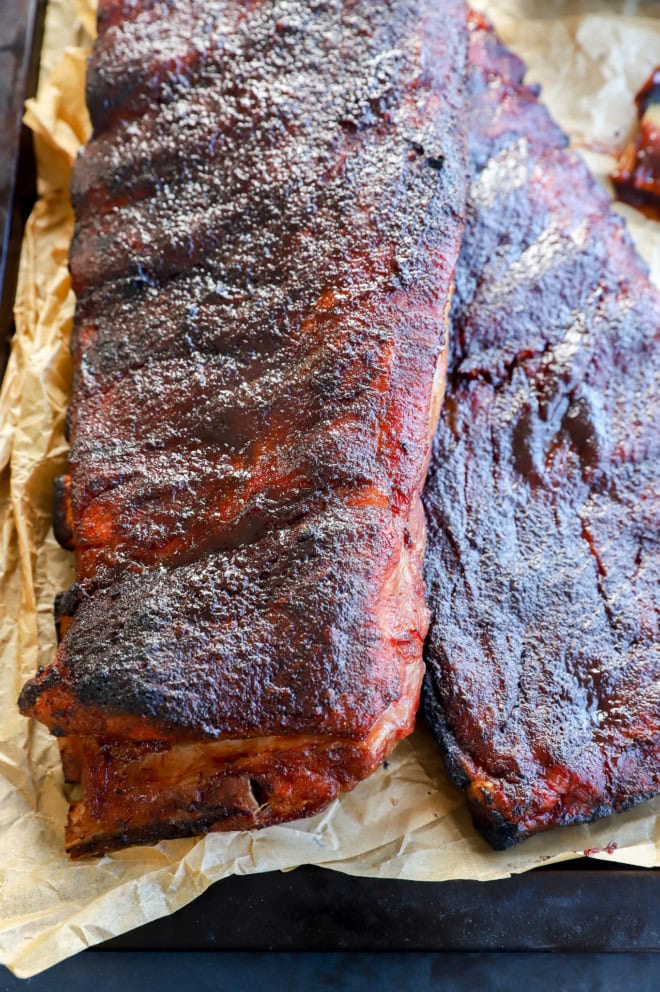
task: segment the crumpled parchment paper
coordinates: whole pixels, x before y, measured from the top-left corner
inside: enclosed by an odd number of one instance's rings
[[[56,743],[41,726],[19,716],[15,701],[23,681],[54,655],[53,597],[73,580],[73,556],[58,548],[51,530],[51,482],[67,462],[63,425],[71,378],[68,338],[74,306],[66,264],[73,221],[68,195],[71,163],[90,130],[84,99],[85,55],[95,27],[94,0],[50,0],[38,98],[27,105],[26,119],[35,134],[40,196],[25,232],[16,305],[16,332],[0,398],[0,900],[0,960],[21,977],[28,977],[91,945],[180,908],[224,876],[315,864],[356,875],[431,880],[466,878],[488,880],[595,851],[592,856],[645,866],[660,865],[660,798],[594,825],[555,831],[530,840],[508,852],[494,853],[474,831],[462,797],[448,784],[436,746],[423,728],[399,746],[388,764],[316,818],[252,833],[212,834],[201,839],[170,841],[73,864],[64,854],[63,833],[67,807]],[[529,62],[531,80],[542,82],[546,101],[598,176],[605,177],[634,122],[633,94],[660,58],[660,10],[652,3],[543,0],[482,0],[476,5],[494,19],[505,40]],[[617,207],[627,218],[642,251],[660,282],[660,228],[627,207]]]

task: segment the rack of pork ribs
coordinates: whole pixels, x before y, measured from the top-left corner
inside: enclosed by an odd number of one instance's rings
[[[376,769],[414,722],[424,669],[422,651],[430,617],[424,707],[455,783],[466,790],[477,826],[498,847],[550,826],[603,816],[660,791],[657,625],[657,511],[652,489],[660,431],[652,425],[660,303],[624,229],[523,78],[523,64],[501,45],[486,22],[453,0],[333,3],[209,0],[170,5],[103,0],[87,88],[94,135],[75,167],[72,192],[76,223],[70,266],[77,302],[72,346],[75,374],[69,418],[70,474],[56,484],[55,533],[76,552],[77,581],[55,606],[61,641],[56,659],[24,687],[20,707],[59,735],[66,778],[80,783],[82,798],[71,805],[65,843],[73,856],[210,830],[253,828],[313,814]],[[450,361],[446,396],[424,497],[429,533],[424,584],[425,521],[420,499]]]
[[[199,0],[170,4],[106,0],[99,5],[99,37],[90,63],[87,94],[94,134],[74,170],[72,197],[77,224],[69,262],[77,301],[73,337],[74,385],[69,417],[70,475],[59,482],[55,521],[59,538],[76,550],[77,582],[57,606],[62,639],[56,660],[23,689],[21,707],[61,736],[65,775],[81,784],[82,798],[71,806],[65,843],[73,856],[209,830],[253,828],[315,813],[378,767],[399,739],[412,731],[423,673],[422,646],[428,623],[423,581],[424,524],[420,496],[444,385],[449,294],[460,243],[468,172],[461,98],[466,32],[457,0],[391,0],[385,4]]]
[[[658,621],[660,566],[660,298],[620,219],[531,89],[523,85],[524,65],[501,45],[487,24],[473,16],[469,60],[471,186],[451,319],[447,391],[424,496],[429,532],[426,574],[433,617],[426,647],[425,713],[443,748],[452,780],[466,792],[475,823],[494,847],[501,848],[551,827],[591,820],[628,807],[660,792],[660,647]]]

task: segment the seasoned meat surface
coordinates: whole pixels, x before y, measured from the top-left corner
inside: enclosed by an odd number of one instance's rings
[[[429,533],[426,569],[432,614],[426,654],[425,712],[444,750],[453,782],[465,789],[477,827],[499,849],[548,827],[590,820],[627,807],[660,792],[659,498],[660,432],[660,299],[620,220],[531,89],[523,84],[524,66],[501,45],[487,24],[474,16],[470,44],[470,143],[473,177],[452,313],[447,392],[424,497]]]
[[[421,571],[425,536],[420,496],[444,385],[447,315],[463,220],[468,171],[462,98],[467,37],[464,7],[455,0],[353,0],[176,0],[101,0],[98,39],[89,67],[88,99],[95,132],[74,170],[72,195],[77,223],[69,262],[78,303],[73,334],[74,386],[69,416],[70,474],[57,485],[55,526],[63,543],[76,549],[77,583],[56,607],[62,641],[56,660],[22,690],[21,709],[64,737],[65,763],[83,783],[83,799],[71,812],[67,843],[74,854],[208,829],[259,826],[316,810],[371,771],[412,727],[422,675],[422,644],[428,622]],[[238,764],[217,747],[224,740],[246,757]],[[127,792],[140,787],[147,802],[131,807]],[[169,758],[147,761],[149,746]]]
[[[116,735],[134,738],[245,737],[285,734],[320,734],[358,739],[367,735],[382,711],[399,698],[403,667],[419,667],[420,633],[428,625],[418,565],[424,525],[421,512],[405,519],[412,543],[407,547],[398,524],[386,507],[345,505],[338,501],[309,513],[296,524],[272,529],[257,542],[202,557],[186,565],[133,572],[87,598],[75,589],[64,609],[75,613],[61,647],[61,663],[45,670],[23,691],[23,699],[56,734]]]
[[[96,132],[76,172],[72,197],[78,220],[70,264],[79,305],[74,341],[77,370],[71,417],[71,488],[80,578],[104,584],[135,564],[174,563],[250,539],[275,521],[305,513],[305,501],[359,488],[395,506],[410,506],[426,453],[430,402],[458,236],[464,173],[459,124],[453,119],[460,85],[447,74],[462,71],[460,5],[403,1],[387,4],[205,2],[173,3],[165,21],[159,6],[103,21],[91,72],[88,97]]]

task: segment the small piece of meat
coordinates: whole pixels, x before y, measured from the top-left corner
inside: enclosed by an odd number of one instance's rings
[[[660,792],[659,498],[660,432],[660,298],[621,221],[530,88],[523,85],[524,65],[501,45],[487,23],[474,16],[470,44],[470,128],[473,177],[454,300],[447,391],[424,498],[429,531],[426,567],[432,617],[426,652],[425,713],[444,750],[451,777],[466,793],[478,829],[499,849],[544,829],[603,817]]]
[[[619,199],[641,209],[652,219],[660,220],[660,67],[656,67],[635,97],[639,121],[637,132],[624,150],[611,177]]]
[[[77,223],[69,262],[77,303],[73,335],[74,383],[69,418],[70,474],[58,483],[55,526],[62,543],[76,548],[77,582],[56,604],[61,641],[56,660],[24,687],[19,706],[62,737],[67,776],[81,780],[82,799],[71,807],[66,843],[73,856],[209,830],[264,826],[315,812],[376,768],[413,725],[423,673],[422,645],[428,622],[422,575],[425,530],[420,495],[444,387],[450,295],[463,225],[468,172],[462,97],[467,43],[466,12],[460,0],[390,0],[386,3],[291,0],[101,0],[99,35],[89,66],[88,100],[95,133],[74,169],[72,197]]]

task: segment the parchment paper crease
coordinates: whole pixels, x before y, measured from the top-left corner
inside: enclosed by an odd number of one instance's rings
[[[90,130],[84,99],[85,50],[94,29],[94,0],[50,0],[39,94],[27,107],[26,120],[34,132],[39,166],[39,199],[25,232],[16,308],[16,332],[0,398],[0,910],[0,960],[20,976],[30,976],[84,948],[178,909],[224,876],[315,864],[357,875],[434,880],[455,878],[492,879],[601,848],[595,856],[643,866],[660,865],[660,800],[595,825],[556,831],[533,839],[508,852],[495,853],[475,834],[461,797],[447,784],[436,747],[423,728],[397,749],[390,763],[317,818],[252,834],[212,834],[200,840],[167,841],[152,848],[135,848],[96,860],[72,864],[63,853],[63,830],[67,807],[56,744],[42,727],[19,717],[15,703],[22,682],[53,655],[55,644],[52,615],[53,595],[71,583],[73,557],[56,546],[50,524],[51,482],[65,465],[66,449],[62,429],[70,382],[68,336],[74,306],[65,262],[73,223],[67,196],[71,163]],[[483,0],[477,5],[493,17],[504,38],[530,64],[530,78],[543,84],[545,99],[599,177],[605,176],[634,121],[633,94],[660,58],[660,13],[654,4],[509,0]],[[627,217],[638,243],[660,281],[660,234],[656,226],[626,207],[618,207]]]

